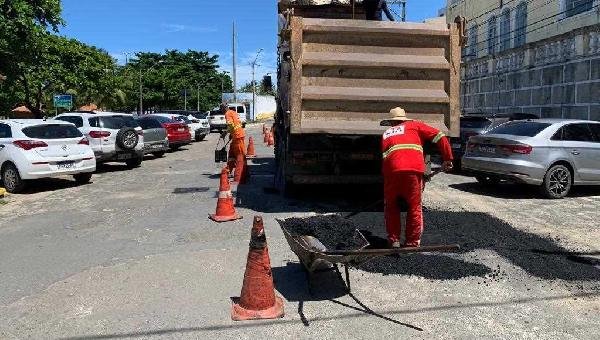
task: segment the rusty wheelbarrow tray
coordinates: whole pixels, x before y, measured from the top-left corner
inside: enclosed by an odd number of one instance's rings
[[[280,223],[284,235],[291,249],[298,257],[308,274],[309,286],[309,291],[311,287],[312,276],[315,272],[331,270],[339,271],[338,265],[344,265],[345,276],[347,289],[350,293],[350,285],[349,266],[356,266],[378,257],[393,255],[399,255],[416,253],[437,252],[454,252],[459,250],[460,246],[455,244],[449,245],[443,245],[425,246],[413,248],[385,249],[364,249],[370,245],[366,240],[360,231],[356,230],[357,235],[364,240],[364,244],[359,250],[329,250],[316,238],[312,236],[294,236]]]

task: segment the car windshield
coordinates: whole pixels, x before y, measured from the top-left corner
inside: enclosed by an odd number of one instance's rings
[[[186,124],[190,124],[193,122],[187,118],[188,117],[182,116],[174,116],[174,120],[185,123]]]
[[[167,124],[178,123],[178,122],[169,118],[162,116],[153,116],[151,117],[157,120],[162,124]]]
[[[198,119],[206,119],[208,115],[208,113],[192,113],[192,116]]]
[[[51,125],[40,125],[27,127],[22,129],[23,133],[29,138],[44,139],[61,139],[76,138],[83,137],[82,133],[74,126],[70,125],[64,125],[55,124]]]
[[[460,123],[462,128],[481,129],[488,127],[491,123],[491,121],[483,117],[464,117],[460,119]]]
[[[488,134],[502,134],[518,136],[529,137],[533,137],[537,135],[545,129],[549,127],[552,124],[546,123],[533,122],[525,121],[514,121],[499,126],[489,131]]]
[[[127,116],[107,116],[103,117],[99,117],[102,123],[102,127],[108,129],[113,129],[117,130],[124,127],[135,128],[139,126],[133,117]]]

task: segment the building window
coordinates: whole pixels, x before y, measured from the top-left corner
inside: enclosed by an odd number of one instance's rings
[[[468,52],[470,58],[477,58],[478,46],[478,25],[476,24],[470,28],[468,36],[469,47]]]
[[[488,21],[488,53],[493,55],[496,51],[497,41],[497,21],[495,16],[492,16]]]
[[[566,17],[570,17],[590,10],[593,8],[593,4],[594,0],[564,0],[565,2],[565,15]]]
[[[502,51],[510,49],[511,35],[511,16],[510,9],[507,8],[503,11],[500,22],[500,50]]]
[[[514,47],[518,47],[523,46],[526,42],[527,13],[527,2],[522,2],[517,6],[516,11],[515,28]]]

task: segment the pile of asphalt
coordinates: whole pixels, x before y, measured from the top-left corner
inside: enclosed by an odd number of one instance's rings
[[[356,234],[357,226],[350,221],[337,215],[320,215],[303,218],[290,218],[278,221],[282,227],[288,231],[293,236],[311,236],[316,238],[329,250],[357,250],[364,246],[365,242]]]

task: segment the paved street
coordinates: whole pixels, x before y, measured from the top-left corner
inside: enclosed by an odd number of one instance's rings
[[[215,224],[206,217],[215,210],[219,168],[213,161],[217,134],[158,160],[149,157],[140,168],[131,171],[120,165],[103,166],[90,185],[76,186],[71,180],[46,180],[28,194],[10,196],[0,210],[0,339],[120,339],[125,338],[222,339],[290,338],[321,339],[368,338],[469,339],[494,338],[544,339],[600,339],[600,226],[600,189],[580,188],[568,199],[556,201],[540,199],[534,190],[510,185],[483,189],[473,179],[457,175],[439,175],[427,186],[425,199],[426,215],[425,244],[458,243],[464,248],[457,254],[424,254],[375,260],[351,270],[352,294],[347,295],[334,275],[325,273],[316,278],[314,295],[309,294],[304,272],[286,242],[275,219],[307,214],[352,211],[378,199],[379,191],[362,188],[310,188],[293,199],[284,199],[271,189],[273,166],[272,150],[257,144],[258,158],[251,162],[252,181],[236,191],[238,210],[245,219],[227,224]],[[236,323],[230,320],[230,298],[240,294],[253,215],[264,215],[276,288],[285,301],[286,316],[280,320]],[[380,207],[352,218],[375,242],[385,236]],[[248,130],[261,142],[257,125]]]

